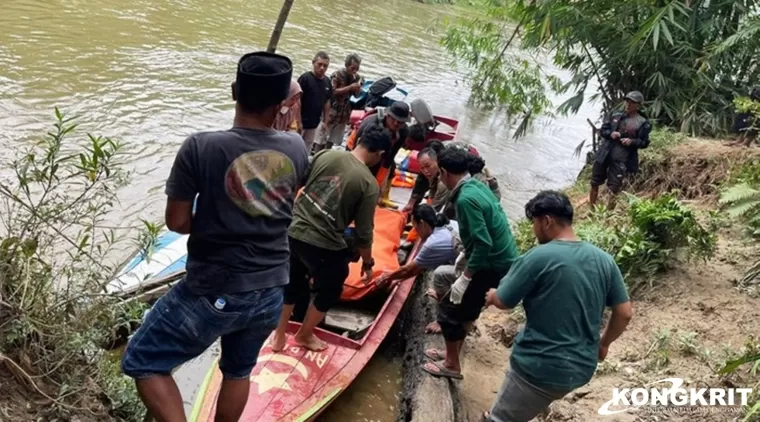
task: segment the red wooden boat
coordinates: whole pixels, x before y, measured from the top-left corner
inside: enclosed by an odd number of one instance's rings
[[[375,290],[369,299],[361,294],[362,300],[346,302],[344,295],[340,305],[329,311],[325,320],[315,331],[317,336],[328,343],[328,349],[318,352],[309,351],[293,344],[291,339],[283,352],[273,353],[268,339],[260,353],[259,360],[251,375],[251,388],[248,402],[241,421],[312,421],[348,387],[374,354],[396,320],[413,287],[414,277],[399,282],[392,290]],[[377,208],[375,237],[383,239],[377,252],[373,249],[376,262],[375,278],[384,270],[398,268],[397,251],[406,234],[406,215],[388,208]],[[213,421],[217,397],[222,378],[215,359],[196,395],[189,420],[195,422]],[[391,197],[395,203],[406,203],[411,189],[392,188]],[[360,263],[352,263],[349,279],[360,276]],[[298,329],[301,323],[290,321],[288,331],[292,336]],[[378,266],[378,253],[386,258],[384,266]],[[407,259],[411,259],[417,252],[419,245],[415,245]],[[394,231],[396,238],[388,242]],[[393,261],[387,259],[391,253]]]

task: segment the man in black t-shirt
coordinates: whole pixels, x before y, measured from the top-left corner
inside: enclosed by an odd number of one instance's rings
[[[325,77],[330,61],[328,54],[323,51],[319,51],[314,57],[312,63],[313,67],[311,71],[306,72],[299,77],[298,82],[303,92],[301,102],[301,114],[303,126],[302,136],[306,144],[307,149],[310,153],[319,126],[324,123],[325,117],[329,115],[330,107],[329,99],[332,97],[332,85],[329,79]]]
[[[216,406],[215,421],[238,421],[249,397],[250,377],[261,347],[277,325],[284,301],[284,287],[289,281],[289,248],[287,234],[299,181],[304,177],[308,166],[308,155],[302,139],[294,133],[276,131],[272,127],[282,101],[287,97],[292,79],[292,63],[287,57],[261,52],[244,55],[238,63],[237,77],[232,86],[232,97],[236,103],[233,127],[228,130],[196,133],[188,137],[179,149],[166,184],[167,203],[165,213],[166,227],[175,232],[189,235],[185,276],[158,300],[128,344],[121,363],[122,372],[135,380],[139,394],[152,416],[159,421],[185,421],[182,397],[172,377],[172,370],[200,355],[221,337],[221,355],[218,366],[224,377]]]

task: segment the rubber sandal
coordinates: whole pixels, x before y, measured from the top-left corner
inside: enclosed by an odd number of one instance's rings
[[[427,349],[429,350],[425,350],[424,354],[425,356],[433,361],[439,361],[445,359],[445,353],[441,353],[441,350],[437,349]]]
[[[461,380],[464,377],[459,373],[454,372],[449,370],[443,366],[443,361],[438,362],[430,362],[427,364],[421,366],[422,370],[428,373],[433,376],[437,377],[453,379]],[[425,366],[429,364],[434,365],[437,369],[437,371],[430,370]]]

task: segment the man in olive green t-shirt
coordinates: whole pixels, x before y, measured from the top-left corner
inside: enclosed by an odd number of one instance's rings
[[[311,292],[315,293],[299,331],[294,336],[295,344],[317,352],[326,348],[326,344],[313,333],[314,327],[320,323],[331,306],[339,300],[345,280],[349,273],[350,252],[344,236],[345,229],[355,222],[355,233],[356,247],[362,260],[362,272],[367,280],[371,274],[374,263],[371,253],[375,210],[379,194],[379,188],[369,168],[379,162],[390,145],[390,136],[380,128],[369,128],[359,141],[359,145],[352,151],[323,150],[315,155],[308,171],[305,187],[294,203],[293,220],[288,230],[290,245],[290,281],[284,292],[284,306],[273,341],[273,351],[280,352],[285,346],[287,325],[297,302],[302,298],[308,299]],[[310,277],[314,282],[309,285]]]
[[[572,228],[573,208],[567,196],[557,191],[543,191],[525,205],[526,216],[532,220],[534,232],[540,244],[518,258],[497,289],[489,290],[486,299],[486,306],[493,305],[501,309],[512,309],[522,301],[526,316],[526,327],[516,336],[510,360],[510,369],[491,409],[484,419],[496,422],[527,422],[546,409],[551,402],[588,383],[595,371],[598,361],[605,359],[609,347],[624,331],[632,316],[632,309],[622,275],[612,256],[591,244],[577,239]],[[612,315],[603,335],[599,336],[605,307],[612,307]]]

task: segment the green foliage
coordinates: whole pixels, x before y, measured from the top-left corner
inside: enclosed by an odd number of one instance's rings
[[[628,284],[632,287],[638,287],[637,282],[645,280],[650,281],[654,274],[666,268],[673,251],[680,249],[686,251],[686,259],[708,259],[714,255],[716,238],[699,223],[692,212],[678,201],[672,193],[653,199],[639,199],[631,195],[628,210],[624,216],[612,213],[603,209],[595,212],[589,222],[581,225],[581,235],[612,254],[626,277],[631,279]]]
[[[462,31],[468,34],[456,36],[457,43],[443,43],[457,57],[464,56],[477,63],[498,61],[495,54],[507,57],[501,61],[507,64],[526,54],[551,52],[555,66],[571,73],[571,78],[557,91],[574,93],[558,110],[564,113],[577,111],[585,100],[603,99],[605,113],[619,106],[625,93],[636,89],[645,95],[647,115],[663,125],[695,135],[713,135],[727,131],[732,124],[733,98],[745,92],[760,75],[756,60],[760,46],[760,17],[756,12],[757,5],[755,1],[721,0],[672,1],[658,2],[640,0],[623,2],[611,0],[587,1],[553,1],[519,0],[508,2],[493,0],[487,3],[484,17],[458,22],[448,28],[447,37]],[[484,78],[481,66],[472,66],[472,74],[486,87],[481,90],[487,92],[492,81],[496,92],[503,90],[502,80],[510,73],[510,67],[493,67],[505,76]],[[511,32],[502,28],[519,22],[520,36],[519,45],[511,45]],[[586,99],[586,87],[594,86],[598,91]]]
[[[485,11],[487,17],[461,18],[447,22],[446,32],[441,41],[442,46],[470,71],[469,80],[472,92],[471,100],[474,104],[491,109],[497,107],[505,112],[511,124],[519,123],[513,135],[518,137],[526,133],[534,117],[544,114],[551,114],[552,103],[547,94],[547,87],[558,92],[561,88],[561,82],[558,78],[546,74],[530,55],[506,54],[513,42],[519,42],[516,38],[519,27],[507,29],[506,17],[499,0],[485,0],[482,7]]]
[[[676,198],[675,194],[665,194],[651,200],[641,200],[634,197],[629,208],[628,213],[634,226],[644,233],[647,239],[654,242],[664,249],[671,250],[684,246],[688,246],[686,250],[690,257],[696,257],[702,259],[713,256],[715,250],[716,238],[714,234],[707,231],[700,225],[692,211],[680,203]]]
[[[671,251],[664,248],[648,237],[644,231],[634,225],[627,214],[617,213],[599,207],[589,215],[588,219],[576,223],[576,232],[579,237],[594,244],[612,255],[620,268],[631,290],[641,287],[641,283],[648,283],[654,274],[665,268]]]
[[[730,219],[739,219],[746,224],[746,231],[756,239],[760,239],[760,176],[757,172],[760,168],[760,161],[750,161],[740,168],[730,179],[738,182],[722,191],[719,202]],[[760,259],[752,264],[746,271],[741,280],[738,281],[738,285],[743,288],[756,283],[756,280],[760,279]]]
[[[756,117],[760,117],[760,101],[756,101],[746,96],[742,96],[740,97],[736,97],[733,102],[736,112],[743,113],[749,113]]]
[[[514,229],[515,241],[519,251],[522,254],[534,247],[538,245],[538,244],[533,231],[533,226],[531,221],[526,219],[520,219]]]
[[[648,148],[638,151],[642,160],[658,160],[663,158],[663,152],[672,148],[686,141],[687,137],[683,133],[677,132],[669,128],[663,127],[657,127],[650,133],[650,144]]]
[[[662,329],[652,335],[652,341],[649,348],[643,358],[649,358],[646,368],[648,370],[658,370],[667,366],[670,362],[671,334],[668,329]]]
[[[602,207],[598,207],[585,218],[574,223],[575,232],[578,237],[595,245],[612,255],[620,268],[631,290],[635,290],[651,282],[654,275],[667,268],[674,251],[680,250],[685,251],[685,260],[708,259],[715,253],[716,237],[699,223],[692,211],[680,203],[672,193],[653,199],[641,199],[631,195],[627,211],[609,211]],[[515,236],[518,249],[523,253],[537,244],[532,231],[532,224],[526,220],[522,220],[515,226]]]
[[[747,183],[741,183],[732,186],[722,192],[719,202],[726,206],[726,211],[729,216],[733,218],[743,218],[747,223],[752,234],[756,236],[760,236],[760,190],[754,185]]]
[[[108,254],[118,239],[115,228],[108,228],[105,218],[116,201],[115,191],[129,180],[119,161],[122,145],[107,138],[88,135],[83,139],[71,139],[77,126],[56,108],[55,130],[38,143],[23,151],[10,165],[13,177],[0,181],[0,218],[4,228],[0,242],[0,359],[18,370],[13,373],[23,385],[32,386],[33,393],[46,395],[52,406],[40,408],[45,420],[68,418],[79,412],[101,416],[119,416],[129,420],[139,420],[142,412],[137,395],[130,383],[119,374],[116,364],[102,362],[106,353],[102,347],[112,344],[117,330],[130,325],[141,315],[139,306],[125,303],[104,294],[104,284],[115,274],[116,266],[108,263]]]
[[[141,256],[146,262],[150,262],[150,261],[155,250],[156,243],[164,227],[164,224],[160,224],[152,223],[144,219],[140,219],[143,230],[139,235],[135,243]]]
[[[696,339],[697,339],[698,334],[694,332],[685,332],[680,335],[677,340],[677,345],[679,350],[683,355],[690,356],[696,356],[700,354],[700,349]]]
[[[736,184],[740,184],[745,183],[751,186],[760,186],[760,159],[756,158],[747,161],[741,165],[730,170],[729,177],[725,180],[725,185],[730,186]]]
[[[756,379],[760,373],[760,345],[752,335],[747,340],[744,347],[740,350],[739,357],[734,358],[727,360],[721,368],[717,372],[721,375],[729,375],[738,372],[741,367],[749,366],[748,372],[752,377]],[[747,408],[744,416],[743,422],[747,422],[751,420],[756,420],[760,415],[760,396],[755,392],[755,402]],[[760,387],[760,382],[756,382],[754,390]]]

